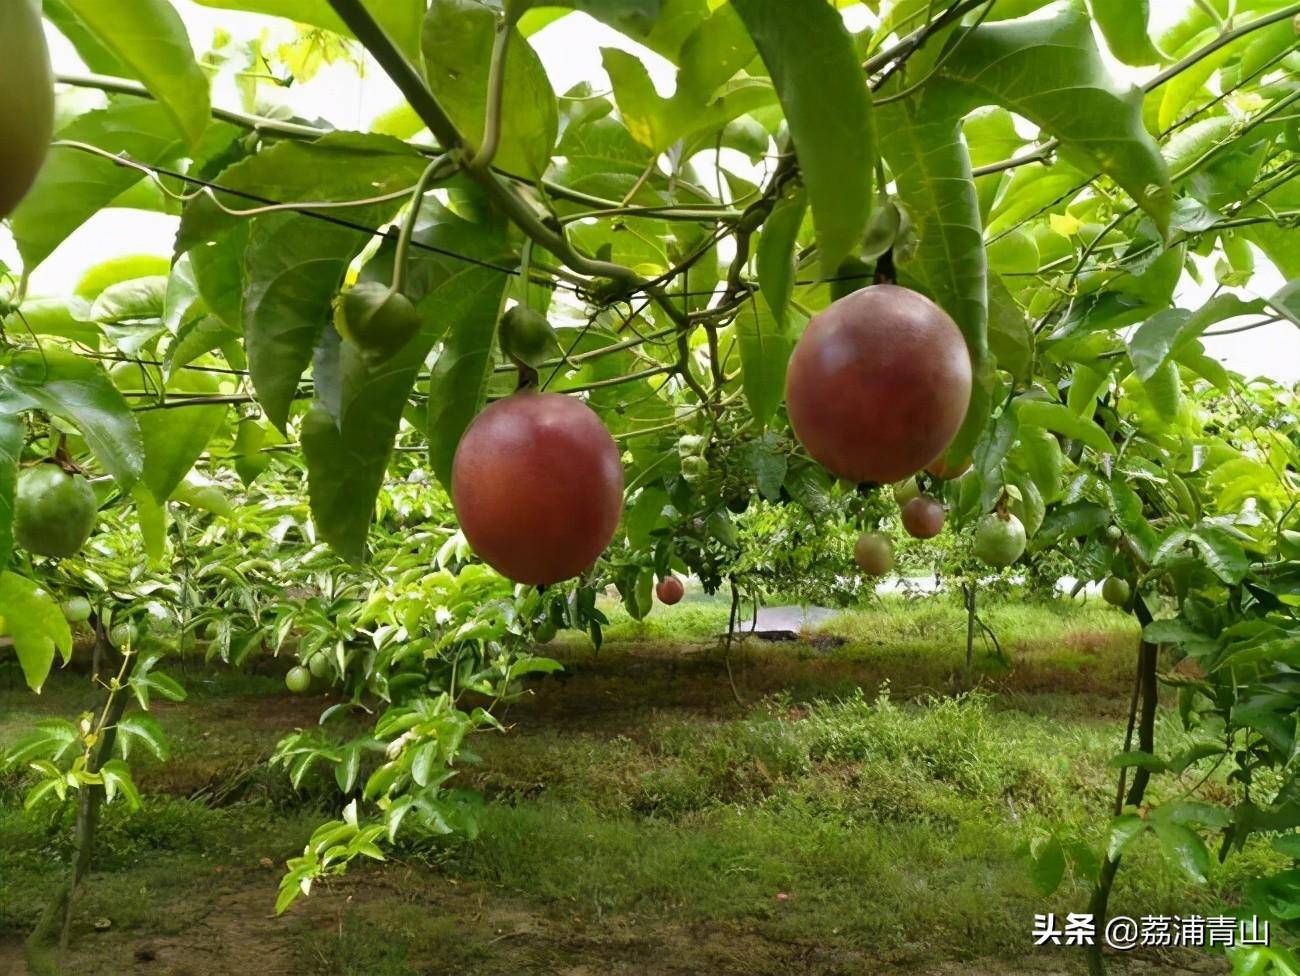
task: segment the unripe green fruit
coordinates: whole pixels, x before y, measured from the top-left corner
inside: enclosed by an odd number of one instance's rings
[[[337,297],[334,304],[334,325],[340,336],[354,344],[368,357],[378,360],[387,359],[404,347],[420,330],[420,317],[414,305],[402,294],[379,282],[361,282]]]
[[[854,555],[857,565],[866,573],[873,576],[884,576],[894,567],[894,557],[892,543],[887,536],[877,533],[865,533],[860,536],[855,545]]]
[[[1120,578],[1111,576],[1104,581],[1102,588],[1103,599],[1112,606],[1123,607],[1128,604],[1131,594],[1131,588],[1128,582]]]
[[[901,508],[920,495],[921,491],[918,483],[914,477],[898,483],[893,486],[893,495],[896,502]]]
[[[88,620],[92,612],[91,603],[83,596],[73,596],[62,603],[61,608],[66,620],[70,623],[82,623]]]
[[[288,671],[285,678],[285,684],[289,691],[295,694],[303,694],[309,690],[311,683],[311,674],[308,669],[301,666],[295,666]]]
[[[308,668],[312,676],[318,678],[323,679],[331,675],[332,671],[332,665],[329,656],[323,652],[318,652],[311,657],[308,663]]]
[[[1105,532],[1107,538],[1113,542],[1121,541],[1123,534],[1121,530],[1118,526],[1112,524],[1107,526]]]
[[[681,460],[681,475],[689,483],[695,483],[708,475],[709,469],[708,463],[704,458],[697,456],[690,456]]]
[[[690,457],[703,454],[705,446],[705,440],[703,436],[687,434],[681,437],[677,443],[677,449],[679,456],[684,459]]]
[[[97,504],[93,489],[85,478],[78,474],[69,474],[56,464],[44,463],[23,471],[18,480],[14,505],[13,530],[16,543],[28,551],[38,555],[53,557],[71,556],[82,548],[94,527]]]
[[[138,634],[137,629],[130,621],[123,621],[113,626],[109,633],[110,640],[114,647],[121,649],[135,646],[138,641]]]
[[[1027,541],[1024,526],[1016,516],[1009,514],[1004,516],[994,513],[983,517],[977,525],[975,537],[974,552],[977,557],[990,566],[1000,568],[1011,565],[1024,553]]]
[[[7,218],[30,188],[45,159],[51,141],[54,121],[53,78],[38,5],[30,0],[3,0],[0,4],[0,42],[3,52],[0,62],[0,219]]]
[[[516,305],[507,310],[502,316],[499,326],[499,339],[501,350],[508,358],[535,368],[545,361],[553,346],[557,345],[553,331],[546,317],[533,309],[523,305]]]
[[[539,622],[534,628],[533,637],[535,643],[540,644],[546,644],[555,638],[557,631],[556,625],[548,619]]]

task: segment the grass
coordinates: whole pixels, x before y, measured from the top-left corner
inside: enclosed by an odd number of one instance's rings
[[[976,691],[963,691],[964,617],[955,603],[890,599],[827,625],[846,641],[737,647],[733,663],[745,705],[733,703],[715,640],[726,606],[694,594],[640,623],[611,612],[608,643],[597,653],[571,633],[546,648],[567,666],[506,715],[510,734],[478,737],[465,778],[488,797],[479,838],[407,841],[390,864],[321,890],[280,921],[267,917],[280,866],[339,802],[327,787],[295,795],[264,762],[280,734],[313,721],[323,701],[287,698],[274,680],[205,673],[190,676],[191,700],[158,713],[176,751],[171,763],[143,765],[144,811],[108,810],[93,878],[78,906],[81,925],[108,916],[115,933],[78,972],[115,972],[144,939],[192,940],[215,926],[214,946],[255,941],[284,957],[285,972],[406,976],[432,971],[482,974],[560,971],[578,964],[640,972],[858,972],[947,961],[1004,973],[1030,952],[1028,933],[1035,912],[1079,910],[1088,885],[1072,877],[1046,901],[1033,887],[1022,856],[1025,843],[1049,830],[1098,847],[1116,775],[1107,762],[1122,738],[1136,632],[1117,612],[1069,603],[991,605],[984,615],[1015,663],[1011,670],[981,666]],[[21,785],[13,774],[0,783],[0,946],[21,936],[58,880],[72,811],[21,808]],[[1236,898],[1244,879],[1275,859],[1261,844],[1216,870],[1206,886],[1193,885],[1155,845],[1140,842],[1126,860],[1114,907],[1130,914],[1209,912]],[[0,747],[36,718],[90,707],[85,680],[61,675],[42,697],[0,689]],[[1186,740],[1175,719],[1163,714],[1157,740],[1171,752]],[[1156,778],[1156,800],[1190,784]],[[1227,789],[1214,777],[1202,791]]]

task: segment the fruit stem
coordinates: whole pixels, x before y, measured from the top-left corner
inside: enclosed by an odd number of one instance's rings
[[[459,165],[450,157],[441,157],[431,162],[426,167],[412,192],[410,208],[404,219],[399,235],[394,262],[391,291],[397,293],[402,292],[405,281],[406,260],[423,197],[434,180],[443,178]]]
[[[510,39],[514,31],[514,25],[510,17],[503,15],[498,19],[490,61],[487,102],[482,144],[467,165],[471,169],[477,171],[489,169],[496,154],[500,140],[505,70]]]

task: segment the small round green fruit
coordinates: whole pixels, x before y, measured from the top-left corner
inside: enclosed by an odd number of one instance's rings
[[[333,668],[329,655],[324,652],[318,652],[311,657],[308,662],[308,668],[312,676],[316,678],[323,679],[328,677],[332,674]]]
[[[893,496],[900,509],[921,494],[920,486],[913,476],[903,481],[896,483],[893,487]]]
[[[1011,565],[1024,553],[1027,541],[1024,526],[1015,515],[991,513],[980,520],[976,528],[974,554],[989,566],[1001,568]]]
[[[862,571],[872,576],[883,576],[890,572],[894,565],[894,556],[892,543],[888,536],[878,533],[863,533],[856,542],[854,552],[855,561]]]
[[[139,639],[138,629],[131,621],[122,621],[112,626],[109,633],[109,637],[112,645],[120,649],[133,648]]]
[[[62,602],[61,608],[66,620],[71,624],[84,623],[89,619],[92,609],[90,602],[83,596],[73,596]]]
[[[369,358],[381,360],[389,358],[409,343],[420,329],[420,317],[415,307],[406,296],[379,282],[362,282],[340,294],[334,302],[334,325],[340,336],[352,343]]]
[[[536,624],[533,633],[534,642],[539,645],[548,643],[554,639],[557,633],[557,627],[549,618],[543,620]]]
[[[1128,603],[1131,596],[1131,588],[1128,582],[1118,577],[1110,576],[1103,582],[1102,591],[1103,600],[1116,607],[1125,607]]]
[[[311,673],[307,668],[300,666],[295,666],[288,671],[285,678],[285,684],[289,691],[295,694],[304,694],[309,690],[311,683]]]
[[[18,479],[14,503],[13,532],[16,543],[33,554],[51,557],[68,557],[79,551],[91,534],[96,519],[97,501],[89,483],[81,474],[70,474],[57,464],[43,463],[24,471]]]

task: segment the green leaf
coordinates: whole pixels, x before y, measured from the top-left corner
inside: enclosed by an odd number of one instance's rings
[[[151,565],[156,566],[163,560],[166,550],[166,511],[162,503],[142,484],[137,484],[132,490],[131,494],[136,504],[145,554]]]
[[[1106,850],[1108,859],[1113,861],[1119,858],[1131,843],[1136,838],[1146,831],[1148,825],[1146,821],[1135,814],[1123,814],[1113,819],[1110,826]]]
[[[76,426],[94,455],[124,490],[129,491],[142,474],[144,453],[139,426],[126,401],[98,363],[62,350],[47,348],[42,351],[17,352],[0,371],[0,413],[32,409],[44,410]]]
[[[980,105],[994,102],[1033,122],[1061,141],[1067,150],[1085,156],[1121,186],[1150,214],[1162,233],[1167,229],[1172,204],[1168,172],[1157,145],[1142,121],[1142,92],[1109,76],[1099,54],[1088,15],[1075,7],[1065,6],[1051,16],[985,24],[965,30],[944,57],[937,76],[951,83],[951,93],[939,91],[947,86],[929,82],[921,98],[955,99],[964,105],[961,115]]]
[[[11,555],[13,543],[12,526],[14,501],[18,471],[18,464],[26,432],[26,426],[21,419],[15,416],[0,416],[0,573],[7,567]]]
[[[1194,831],[1183,825],[1169,820],[1155,819],[1153,823],[1153,829],[1165,850],[1173,855],[1181,868],[1196,882],[1206,883],[1210,869],[1210,855],[1203,839]]]
[[[1092,15],[1114,57],[1125,64],[1137,67],[1154,64],[1161,60],[1161,55],[1152,44],[1148,30],[1150,11],[1150,0],[1088,0]]]
[[[785,375],[794,340],[792,332],[780,328],[762,296],[756,295],[737,314],[734,325],[741,358],[743,391],[756,425],[760,430],[770,423],[784,395]]]
[[[900,261],[901,272],[911,277],[954,319],[965,339],[972,363],[973,381],[970,407],[949,452],[969,454],[986,423],[992,407],[993,368],[988,356],[988,276],[978,199],[972,179],[971,161],[959,125],[960,113],[945,98],[932,103],[905,101],[886,105],[879,113],[879,126],[891,136],[881,146],[895,179],[899,200],[912,222],[917,241],[910,258]]]
[[[1108,487],[1111,499],[1111,509],[1115,522],[1124,532],[1134,544],[1144,559],[1149,561],[1157,545],[1156,535],[1144,513],[1142,500],[1124,475],[1118,474],[1110,480]]]
[[[168,744],[160,726],[152,716],[145,714],[132,714],[124,717],[118,721],[118,745],[123,758],[128,759],[134,746],[138,742],[156,758],[165,762],[169,754]]]
[[[11,572],[0,572],[0,617],[3,621],[1,632],[12,637],[15,651],[28,686],[39,693],[48,675],[57,651],[66,664],[72,653],[72,637],[70,628],[59,605],[50,594],[33,581]]]
[[[871,98],[854,44],[838,12],[823,0],[733,0],[734,8],[744,22],[772,78],[786,118],[808,193],[825,273],[832,275],[844,257],[861,243],[871,214],[876,151]]]
[[[138,170],[118,165],[110,159],[62,146],[53,146],[32,188],[11,216],[12,228],[25,268],[32,270],[78,227],[143,177]],[[91,144],[112,154],[122,153],[146,165],[159,165],[174,160],[182,150],[182,141],[178,138],[168,113],[158,104],[124,99],[103,110],[83,114],[56,134],[59,139]]]
[[[107,802],[111,803],[117,794],[121,793],[126,800],[131,810],[138,810],[141,805],[141,799],[130,773],[130,769],[126,762],[118,758],[105,763],[99,768],[99,773],[102,778]]]
[[[1115,454],[1117,449],[1103,429],[1090,419],[1077,416],[1065,405],[1044,400],[1021,397],[1017,399],[1019,416],[1022,426],[1044,428],[1081,442],[1101,454]]]
[[[140,410],[136,415],[144,445],[145,459],[143,481],[158,502],[165,502],[202,454],[212,438],[224,424],[228,409],[226,404],[174,406],[185,402],[183,397],[167,399],[173,406]],[[167,383],[167,393],[195,396],[210,396],[218,393],[220,385],[214,374],[194,371],[182,371]]]
[[[757,271],[762,292],[779,332],[787,331],[787,309],[794,289],[795,273],[794,255],[799,231],[807,205],[807,193],[801,188],[795,188],[793,192],[787,192],[777,201],[764,224],[759,241],[757,257]]]
[[[329,325],[332,300],[339,290],[350,262],[367,242],[367,236],[351,229],[321,224],[298,214],[277,214],[254,221],[245,258],[247,280],[243,306],[245,344],[253,386],[269,420],[284,432],[301,377],[310,363],[315,347]]]
[[[1035,886],[1044,897],[1056,892],[1064,876],[1065,866],[1064,851],[1059,839],[1053,834],[1032,854],[1030,874]]]
[[[67,6],[117,60],[131,69],[132,76],[138,78],[167,112],[188,146],[196,145],[210,119],[210,103],[207,78],[196,62],[183,21],[169,0],[119,0],[111,5],[98,0],[64,0]]]
[[[221,187],[287,203],[313,201],[340,202],[365,199],[412,190],[428,162],[423,156],[399,140],[379,135],[335,132],[312,142],[279,142],[222,170],[215,180]],[[185,208],[177,238],[176,254],[190,253],[196,261],[207,249],[196,245],[218,241],[224,233],[246,224],[247,219],[225,213],[221,207],[238,212],[258,207],[257,203],[235,195],[216,192],[216,201],[206,194],[193,199]],[[362,206],[340,212],[343,217],[361,225],[376,226],[397,211],[405,201],[398,199],[387,203]],[[225,316],[200,283],[200,291],[214,313]],[[317,220],[312,227],[321,229],[328,225]]]
[[[1189,536],[1189,540],[1202,555],[1208,567],[1227,584],[1239,584],[1250,570],[1250,560],[1242,545],[1227,530],[1217,526],[1202,523]]]
[[[423,26],[422,47],[429,86],[460,132],[474,146],[480,145],[484,135],[490,66],[498,13],[481,0],[433,0]],[[558,106],[547,75],[535,51],[513,26],[508,28],[512,33],[506,59],[500,123],[500,139],[494,162],[509,172],[539,178],[549,164],[558,131]]]
[[[221,9],[247,11],[286,19],[335,32],[350,37],[351,33],[334,11],[327,0],[195,0],[199,5]],[[418,61],[420,27],[425,5],[423,0],[364,0],[364,5],[408,58]]]
[[[325,540],[344,557],[357,562],[363,557],[366,536],[407,398],[428,353],[450,322],[455,330],[472,329],[491,337],[493,329],[490,319],[498,315],[506,279],[493,270],[463,264],[422,302],[422,330],[419,336],[393,358],[379,366],[368,366],[354,350],[344,345],[339,363],[340,383],[349,389],[337,422],[321,404],[315,405],[304,423],[302,439],[307,461],[313,518]],[[443,408],[458,406],[443,402]],[[450,410],[439,415],[449,418]]]

